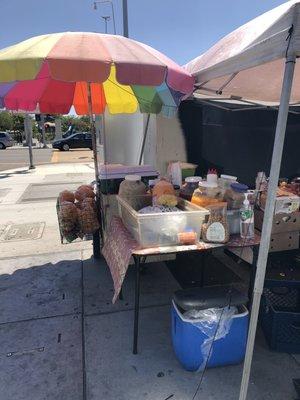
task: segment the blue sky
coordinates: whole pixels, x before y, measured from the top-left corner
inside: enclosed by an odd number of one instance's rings
[[[129,18],[129,33],[130,37],[148,44],[164,53],[179,63],[183,64],[202,53],[223,36],[242,24],[268,10],[285,2],[281,0],[128,0]],[[0,49],[29,37],[45,33],[67,31],[95,31],[104,32],[104,23],[100,15],[109,15],[110,11],[109,6],[101,6],[96,12],[92,6],[92,1],[88,0],[0,0],[1,25],[0,42]],[[117,33],[122,33],[122,0],[113,0],[115,9]],[[109,32],[112,33],[112,24],[109,24]]]

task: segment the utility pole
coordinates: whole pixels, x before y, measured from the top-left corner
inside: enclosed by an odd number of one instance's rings
[[[129,37],[128,26],[128,7],[127,0],[123,0],[123,36],[128,38]]]

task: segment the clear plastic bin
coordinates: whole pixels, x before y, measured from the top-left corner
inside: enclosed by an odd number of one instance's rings
[[[141,246],[146,247],[178,245],[182,244],[180,239],[185,232],[194,232],[196,237],[196,241],[199,241],[202,224],[204,222],[205,216],[209,214],[209,211],[201,207],[195,205],[183,199],[178,198],[178,208],[183,211],[160,213],[142,214],[137,211],[144,207],[152,205],[152,198],[149,194],[145,196],[140,196],[123,198],[117,197],[119,209],[119,214],[122,219],[125,226],[131,233]]]

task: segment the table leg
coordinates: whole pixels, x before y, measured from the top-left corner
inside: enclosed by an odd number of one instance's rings
[[[248,296],[249,300],[248,305],[249,311],[251,311],[252,301],[254,286],[257,269],[257,263],[259,248],[259,246],[253,246],[253,258],[250,275],[250,279],[248,291]]]
[[[134,260],[136,272],[135,285],[135,299],[134,320],[134,329],[133,348],[133,354],[137,354],[138,336],[139,313],[139,309],[140,291],[140,256],[134,256]]]

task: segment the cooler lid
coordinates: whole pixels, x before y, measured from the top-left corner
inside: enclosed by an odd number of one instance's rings
[[[245,294],[230,286],[211,286],[209,287],[199,287],[179,290],[174,293],[173,299],[176,304],[182,309],[186,311],[191,310],[202,310],[212,308],[222,308],[228,306],[229,304],[233,306],[238,306],[246,304],[248,301],[248,296]]]

